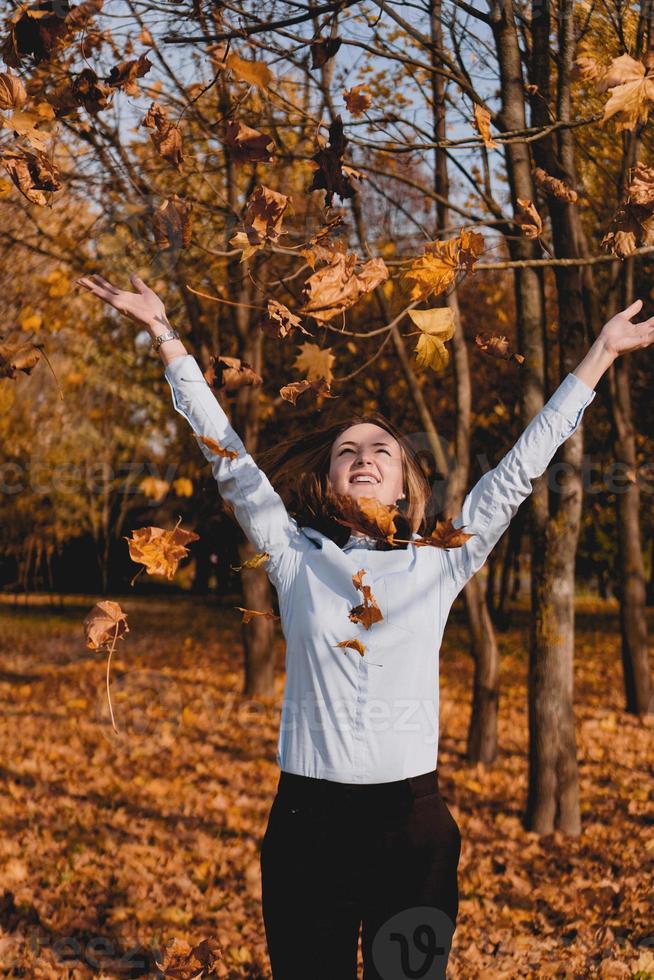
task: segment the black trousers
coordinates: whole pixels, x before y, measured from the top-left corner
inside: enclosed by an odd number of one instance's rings
[[[439,791],[436,770],[403,780],[377,784],[348,784],[281,772],[261,848],[262,907],[273,980],[356,980],[358,935],[361,925],[364,980],[400,980],[444,977],[458,910],[457,871],[461,840],[459,829]]]

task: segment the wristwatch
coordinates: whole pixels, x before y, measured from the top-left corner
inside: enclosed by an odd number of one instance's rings
[[[178,331],[173,329],[154,338],[151,344],[151,349],[158,351],[162,343],[169,340],[181,338]]]

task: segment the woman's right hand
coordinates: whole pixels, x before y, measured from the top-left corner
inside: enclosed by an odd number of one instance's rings
[[[84,287],[114,308],[135,322],[139,323],[146,327],[153,337],[160,333],[162,328],[169,328],[170,324],[166,316],[164,304],[153,290],[134,274],[129,276],[136,293],[118,289],[100,275],[95,274],[87,277],[81,277],[73,282]]]

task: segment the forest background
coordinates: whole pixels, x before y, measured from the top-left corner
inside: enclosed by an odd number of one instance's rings
[[[606,0],[470,3],[460,0],[401,3],[226,3],[123,0],[9,2],[0,40],[1,281],[0,392],[0,589],[9,597],[82,595],[184,600],[263,611],[278,609],[260,561],[219,501],[213,477],[184,420],[173,411],[160,360],[149,351],[149,338],[72,285],[73,278],[97,272],[126,289],[134,272],[154,288],[251,453],[352,411],[379,409],[393,419],[420,453],[433,489],[429,516],[434,522],[456,516],[466,490],[507,451],[614,312],[641,296],[651,312],[654,203],[650,110],[654,101],[654,4]],[[486,786],[502,748],[500,706],[503,637],[517,624],[522,594],[526,741],[521,826],[539,840],[577,840],[583,831],[574,689],[575,654],[586,641],[575,630],[575,602],[589,600],[614,616],[615,642],[597,655],[610,658],[614,687],[597,708],[620,718],[637,766],[651,753],[652,690],[647,622],[654,596],[652,352],[620,358],[601,381],[586,423],[565,443],[481,571],[456,601],[468,649],[462,759]],[[231,688],[265,705],[278,694],[279,638],[274,617],[253,616],[233,633]],[[138,575],[125,538],[147,525],[170,529],[178,522],[198,535],[172,578]],[[630,917],[636,923],[643,868],[638,865]],[[633,963],[649,932],[632,925]],[[217,616],[207,642],[224,643],[225,621]],[[632,815],[639,819],[652,799],[636,794]]]

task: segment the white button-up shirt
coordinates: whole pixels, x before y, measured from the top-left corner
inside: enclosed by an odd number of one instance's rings
[[[463,586],[481,567],[518,508],[532,490],[531,480],[543,474],[560,444],[574,432],[596,392],[570,372],[510,450],[493,469],[483,475],[468,494],[453,525],[475,533],[463,546],[448,550],[408,544],[405,549],[373,551],[373,539],[351,537],[343,549],[317,529],[299,527],[230,424],[192,354],[175,358],[165,369],[175,409],[187,419],[195,433],[205,435],[239,454],[234,460],[217,456],[201,442],[197,443],[211,465],[221,496],[230,503],[241,527],[254,547],[271,555],[264,567],[278,595],[281,625],[286,641],[286,677],[276,761],[285,772],[349,783],[376,783],[399,780],[436,768],[439,728],[439,650],[450,607]],[[364,601],[351,576],[364,569],[363,583],[369,585],[384,618],[367,629],[349,620],[350,609]],[[366,647],[365,654],[335,644],[357,637]]]

